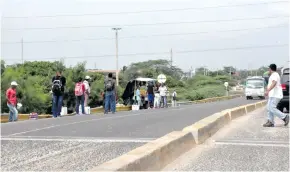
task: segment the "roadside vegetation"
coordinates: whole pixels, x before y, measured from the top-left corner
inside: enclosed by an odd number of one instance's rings
[[[66,67],[63,63],[58,61],[54,62],[41,61],[27,62],[23,64],[5,65],[5,61],[1,61],[1,112],[8,112],[8,109],[6,105],[5,93],[11,82],[15,80],[19,85],[17,95],[23,106],[20,113],[26,113],[35,112],[49,114],[51,113],[52,97],[50,92],[51,88],[51,78],[55,75],[55,71],[59,70],[63,71],[63,76],[67,78],[67,83],[64,100],[64,105],[68,107],[68,111],[70,112],[74,111],[75,102],[74,93],[74,84],[77,80],[78,77],[83,77],[87,75],[91,76],[91,93],[89,105],[95,107],[101,104],[102,99],[101,94],[103,91],[105,74],[101,73],[87,73],[85,67],[86,63],[80,63],[72,67]],[[121,96],[128,81],[138,77],[142,77],[157,78],[158,75],[162,73],[167,76],[167,81],[166,83],[170,91],[176,90],[178,94],[178,101],[192,101],[212,97],[221,96],[225,95],[225,91],[224,82],[229,82],[230,86],[233,86],[242,80],[242,76],[230,76],[228,70],[234,71],[237,70],[231,67],[226,67],[222,70],[218,71],[208,71],[204,76],[204,68],[200,68],[196,70],[196,75],[192,77],[188,77],[181,69],[175,66],[172,66],[170,62],[166,60],[152,60],[143,62],[135,63],[128,66],[124,66],[121,71],[119,78],[120,83],[118,90],[119,103],[122,103]]]

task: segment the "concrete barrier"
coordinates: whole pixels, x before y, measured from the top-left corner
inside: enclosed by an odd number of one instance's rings
[[[140,171],[159,170],[161,169],[181,155],[195,146],[195,142],[193,137],[190,132],[175,131],[168,134],[156,140],[146,144],[127,153],[117,158],[107,162],[97,167],[88,171]]]
[[[164,136],[158,139],[148,143],[125,154],[121,156],[109,161],[104,163],[97,167],[88,171],[150,171],[148,170],[155,171],[160,170],[180,156],[181,154],[186,152],[192,148],[197,144],[200,144],[217,132],[220,129],[226,125],[232,120],[247,113],[265,105],[265,101],[251,104],[244,106],[225,110],[219,113],[216,113],[197,122],[190,126],[186,127],[181,131],[175,131]]]
[[[116,111],[118,112],[123,111],[129,111],[131,110],[131,106],[119,106],[121,107],[116,107]],[[29,114],[19,114],[18,117],[18,121],[29,120]],[[92,108],[91,110],[91,114],[94,113],[103,113],[104,111],[104,109],[102,108]],[[5,123],[8,122],[9,115],[8,114],[6,115],[1,115],[1,123]],[[38,119],[51,118],[52,118],[52,115],[44,114],[45,115],[40,115],[39,114]],[[76,114],[74,113],[70,114],[64,115],[62,116],[72,116]]]
[[[246,109],[247,113],[251,112],[255,110],[256,110],[256,103],[248,105],[247,104]]]
[[[263,107],[263,103],[262,102],[258,102],[257,104],[256,102],[256,108],[260,108]]]
[[[246,108],[246,106],[242,106],[240,107],[234,108],[230,110],[231,120],[235,119],[246,114],[247,113]]]
[[[203,143],[206,139],[210,137],[215,133],[221,128],[225,125],[231,121],[230,113],[226,111],[222,111],[224,112],[217,113],[203,119],[197,122],[190,126],[184,128],[182,131],[189,132],[191,132],[193,135],[197,144],[199,144]]]
[[[116,107],[116,111],[118,112],[123,111],[130,111],[132,108],[132,106],[119,106],[121,107]],[[104,112],[104,108],[103,107],[99,107],[97,108],[93,108],[91,109],[91,113],[103,113]]]
[[[18,121],[22,121],[30,119],[29,118],[29,114],[19,114],[18,117]],[[3,123],[8,122],[9,118],[9,115],[1,115],[1,123]],[[40,115],[39,114],[38,119],[51,118],[51,115],[47,115],[47,114],[45,115]]]

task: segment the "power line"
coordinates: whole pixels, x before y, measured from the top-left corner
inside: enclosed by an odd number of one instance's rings
[[[158,12],[163,12],[180,11],[199,10],[208,9],[234,7],[253,6],[260,5],[264,5],[280,3],[285,3],[289,1],[275,1],[273,2],[264,2],[256,3],[244,4],[230,5],[212,6],[208,7],[190,8],[171,9],[153,10],[138,11],[124,12],[114,12],[104,13],[86,14],[73,14],[55,15],[37,16],[12,16],[2,17],[4,18],[15,19],[20,18],[18,19],[25,18],[45,18],[64,17],[73,17],[90,16],[109,15],[129,14],[147,13]]]
[[[277,28],[290,27],[287,25],[278,25],[274,26],[262,27],[252,28],[236,29],[230,30],[226,30],[208,31],[198,32],[184,33],[180,33],[162,34],[145,35],[137,36],[121,37],[118,39],[123,39],[142,38],[153,37],[172,36],[180,36],[185,35],[204,34],[212,33],[227,32],[235,32],[253,30],[268,29]],[[66,40],[52,40],[34,41],[24,41],[23,43],[47,43],[64,42],[74,42],[87,41],[106,40],[112,40],[116,38],[106,37],[102,37],[104,38],[90,38],[84,39]],[[22,42],[2,42],[2,44],[19,44]]]
[[[111,25],[87,26],[78,26],[60,27],[42,28],[3,28],[3,30],[11,31],[14,30],[44,30],[61,29],[70,29],[89,28],[94,28],[111,27],[109,28],[116,27],[127,27],[146,26],[165,25],[180,24],[184,24],[203,23],[209,23],[228,22],[235,21],[254,20],[272,19],[277,18],[287,18],[290,16],[267,16],[267,17],[249,18],[242,18],[232,19],[214,20],[196,21],[178,22],[165,22],[159,23],[135,24],[116,25]]]
[[[238,50],[255,49],[264,48],[268,48],[273,47],[271,48],[280,47],[289,46],[289,44],[276,44],[272,45],[265,45],[251,46],[237,47],[227,48],[209,49],[201,49],[191,50],[177,51],[173,53],[178,54],[180,54],[198,52],[206,52],[219,51]],[[115,54],[111,54],[109,55],[90,56],[76,56],[66,57],[63,59],[85,58],[87,59],[92,58],[98,58],[111,57],[115,57]],[[126,54],[122,54],[118,56],[137,56],[142,55],[140,56],[147,55],[155,55],[170,54],[167,52],[158,52],[154,53],[140,53]],[[58,57],[53,57],[51,58],[43,58],[38,60],[58,60],[60,58]],[[5,60],[22,60],[20,59],[16,59],[9,58]],[[38,59],[25,59],[28,60],[36,60]]]

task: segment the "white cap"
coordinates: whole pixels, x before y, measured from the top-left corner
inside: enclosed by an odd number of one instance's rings
[[[18,86],[17,82],[16,81],[12,81],[11,84],[11,86]]]
[[[90,79],[90,76],[86,76],[85,79]]]

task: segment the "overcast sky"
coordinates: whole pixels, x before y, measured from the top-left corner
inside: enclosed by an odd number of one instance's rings
[[[116,1],[84,0],[3,0],[2,4],[1,37],[1,56],[10,64],[21,61],[21,39],[23,39],[23,54],[24,60],[57,60],[65,56],[65,65],[73,65],[83,61],[87,61],[87,69],[96,67],[100,69],[115,69],[115,32],[110,29],[114,26],[123,28],[119,32],[119,58],[120,68],[131,63],[153,59],[170,59],[170,49],[173,49],[173,63],[185,70],[201,66],[206,66],[212,69],[216,69],[226,65],[230,65],[240,68],[254,68],[274,62],[282,66],[288,61],[289,55],[289,31],[289,3],[281,0],[193,0],[189,1],[177,0],[140,0],[128,1],[120,0]],[[156,12],[125,13],[141,11],[154,11]],[[156,24],[157,23],[175,23],[173,24]],[[278,2],[274,3],[262,4],[265,2]],[[86,14],[103,14],[101,15],[84,15]],[[139,25],[141,24],[155,24],[157,25]],[[84,26],[100,26],[98,27],[82,27]],[[238,6],[236,5],[249,4],[246,6]],[[120,14],[111,13],[125,12]]]

